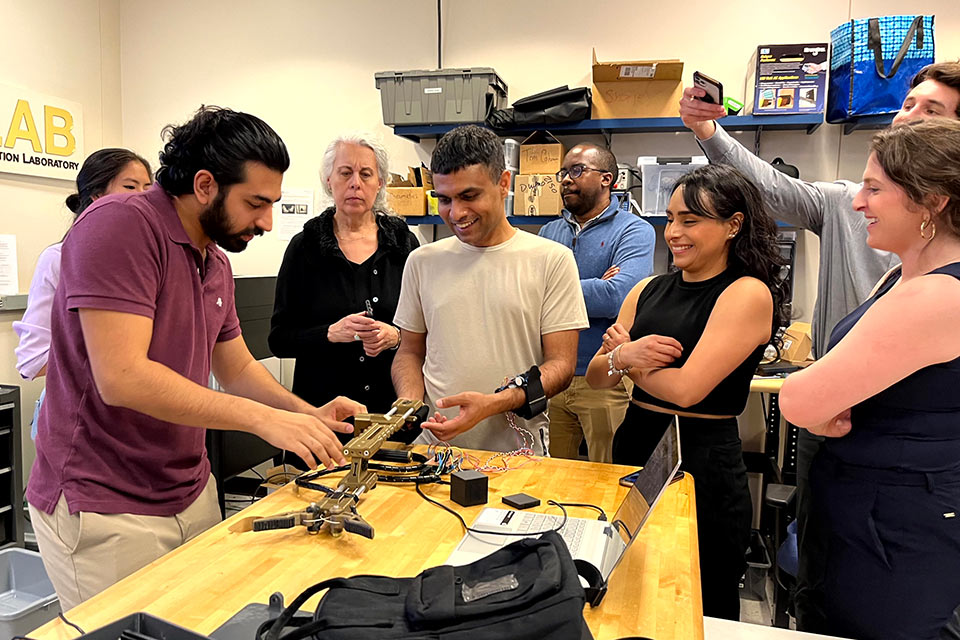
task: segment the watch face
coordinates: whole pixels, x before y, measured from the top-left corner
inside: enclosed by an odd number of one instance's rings
[[[513,381],[518,387],[523,385],[524,381],[523,377],[518,375]]]

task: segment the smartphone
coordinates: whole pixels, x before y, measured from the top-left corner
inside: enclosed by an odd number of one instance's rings
[[[695,86],[704,90],[707,94],[699,99],[705,102],[719,105],[723,105],[723,89],[721,83],[695,70],[693,77],[693,81]]]
[[[641,469],[626,475],[619,479],[619,483],[620,485],[629,487],[634,485],[642,468]],[[679,470],[677,472],[671,480],[670,485],[680,480],[684,477],[684,472]]]

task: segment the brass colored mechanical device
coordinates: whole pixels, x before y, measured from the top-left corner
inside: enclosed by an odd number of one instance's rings
[[[354,417],[354,425],[357,435],[344,446],[343,453],[349,460],[349,471],[335,489],[298,481],[298,485],[322,491],[328,494],[321,500],[310,504],[304,511],[287,513],[252,520],[252,530],[257,531],[291,528],[295,526],[305,526],[309,534],[318,534],[325,524],[331,536],[338,537],[345,531],[373,539],[374,528],[358,514],[356,506],[364,492],[375,489],[379,476],[370,466],[370,461],[390,436],[409,424],[417,424],[426,418],[430,409],[419,400],[398,399],[386,414],[361,413]]]

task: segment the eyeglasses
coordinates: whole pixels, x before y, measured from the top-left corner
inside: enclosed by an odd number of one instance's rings
[[[558,182],[562,182],[564,178],[568,176],[572,179],[578,179],[582,175],[584,171],[592,171],[602,173],[610,173],[606,171],[585,166],[581,164],[576,164],[568,169],[562,169],[555,174]]]

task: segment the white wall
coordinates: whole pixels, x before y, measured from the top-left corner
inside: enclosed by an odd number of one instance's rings
[[[121,144],[121,113],[119,91],[119,0],[0,0],[0,21],[4,26],[4,35],[0,40],[0,82],[78,102],[83,106],[85,150],[91,151],[106,145]],[[39,252],[59,240],[69,226],[73,216],[62,203],[76,186],[65,181],[0,173],[0,232],[17,235],[20,291],[27,292]],[[21,385],[24,438],[24,478],[34,456],[28,425],[34,405],[43,383],[22,381],[15,368],[14,349],[17,343],[11,324],[20,318],[21,312],[0,312],[0,383]]]
[[[225,106],[257,114],[277,130],[289,148],[292,166],[284,178],[284,186],[320,190],[319,169],[323,150],[335,135],[353,129],[367,129],[382,136],[397,169],[419,162],[413,144],[393,136],[391,129],[383,126],[379,98],[373,76],[376,71],[434,67],[436,46],[428,25],[437,22],[428,1],[393,3],[359,0],[347,3],[303,0],[266,3],[257,1],[205,2],[174,0],[158,3],[137,0],[121,4],[123,125],[125,143],[154,159],[161,146],[159,132],[166,123],[184,121],[201,103]],[[275,232],[254,241],[244,253],[230,255],[235,273],[245,275],[276,274],[286,245]]]

